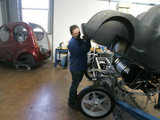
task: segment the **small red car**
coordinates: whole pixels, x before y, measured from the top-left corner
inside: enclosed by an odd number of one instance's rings
[[[0,28],[0,61],[6,61],[10,63],[13,63],[16,67],[25,66],[28,68],[32,68],[39,64],[42,61],[50,57],[51,53],[50,45],[49,40],[47,34],[44,29],[40,26],[36,24],[30,23],[29,24],[22,22],[17,22],[15,23],[11,23],[3,25]]]

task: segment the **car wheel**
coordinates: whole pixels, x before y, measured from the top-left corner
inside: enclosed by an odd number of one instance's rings
[[[16,65],[17,66],[21,68],[22,67],[26,67],[24,68],[30,69],[36,66],[36,63],[34,57],[30,54],[25,54],[21,55],[18,59],[18,61]]]
[[[101,118],[106,116],[110,114],[113,110],[114,106],[114,102],[112,98],[109,93],[102,89],[96,88],[92,86],[89,87],[81,91],[78,96],[79,100],[79,105],[80,109],[84,115],[85,115],[92,118]]]

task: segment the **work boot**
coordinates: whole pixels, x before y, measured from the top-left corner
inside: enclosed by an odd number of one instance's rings
[[[79,108],[78,104],[74,103],[68,102],[68,106],[73,109],[78,110],[79,110]]]
[[[154,105],[154,109],[160,110],[160,105],[159,104],[155,104],[157,105]]]

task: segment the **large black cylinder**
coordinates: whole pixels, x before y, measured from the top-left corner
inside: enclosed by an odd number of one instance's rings
[[[160,7],[156,6],[151,9],[140,17],[136,18],[131,15],[122,13],[115,11],[105,10],[107,11],[102,11],[93,16],[88,22],[82,25],[83,33],[95,41],[95,42],[105,46],[110,47],[110,43],[114,41],[117,35],[125,39],[129,46],[125,54],[125,56],[133,60],[139,64],[150,70],[158,72],[160,72],[160,54],[159,56],[160,48],[160,19],[160,15],[159,10],[160,12]]]

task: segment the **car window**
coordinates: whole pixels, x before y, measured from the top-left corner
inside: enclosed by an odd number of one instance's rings
[[[36,36],[37,40],[37,42],[40,48],[50,49],[50,45],[47,33],[45,32],[44,28],[43,28],[39,25],[32,23],[28,24],[32,27],[33,31]]]
[[[44,33],[42,29],[37,27],[38,28],[34,28],[33,30],[36,36],[38,41],[39,41],[43,40],[44,36]]]
[[[28,36],[28,32],[26,28],[24,27],[26,26],[20,25],[16,26],[14,29],[14,33],[13,31],[14,35],[14,39],[18,42],[20,42],[20,43],[25,41],[26,40]]]
[[[9,40],[10,33],[8,27],[5,26],[1,28],[0,31],[0,43],[5,42]]]

